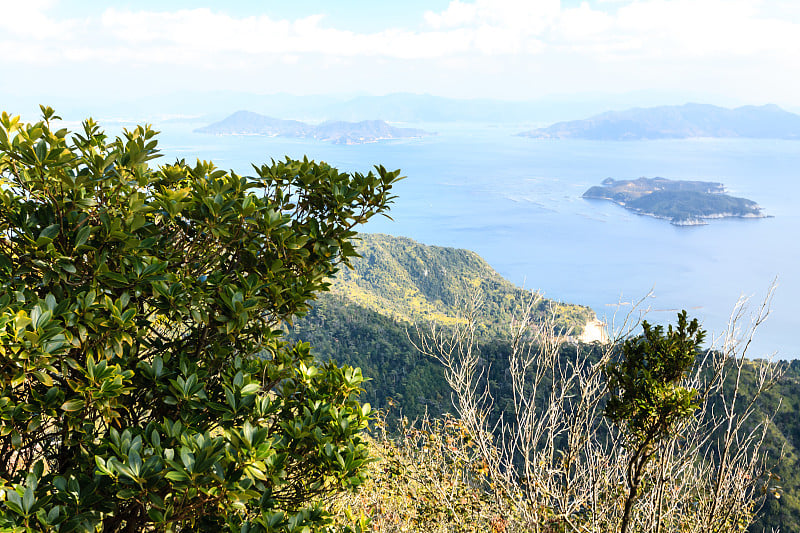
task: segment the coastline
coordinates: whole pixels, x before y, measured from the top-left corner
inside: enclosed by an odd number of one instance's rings
[[[607,197],[582,195],[583,199],[609,201],[635,214],[642,216],[647,216],[658,219],[669,221],[672,225],[679,226],[697,226],[708,225],[707,220],[731,218],[750,219],[754,219],[773,218],[773,215],[763,214],[763,209],[759,206],[755,207],[761,212],[757,213],[748,213],[740,215],[728,212],[715,213],[707,215],[695,215],[689,218],[679,220],[674,217],[660,215],[627,205],[622,201]]]

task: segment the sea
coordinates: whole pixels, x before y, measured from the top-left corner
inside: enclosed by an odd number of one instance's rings
[[[743,334],[774,286],[767,319],[760,325],[745,355],[751,358],[795,359],[800,356],[800,191],[800,141],[733,139],[630,141],[541,140],[516,136],[525,126],[445,123],[402,124],[438,133],[428,137],[343,146],[314,140],[256,136],[211,136],[191,132],[201,125],[190,122],[158,123],[162,161],[205,159],[242,174],[253,175],[251,164],[267,163],[273,159],[310,157],[349,172],[367,172],[375,165],[401,170],[406,178],[395,186],[396,199],[389,218],[375,217],[362,230],[404,236],[431,245],[465,248],[477,252],[505,278],[524,288],[542,291],[548,298],[591,306],[599,318],[618,331],[629,313],[655,323],[674,323],[677,312],[685,308],[691,317],[697,317],[719,348],[728,329],[732,312],[741,298],[749,299],[740,326]],[[635,214],[608,201],[582,199],[583,192],[607,178],[634,179],[642,176],[722,182],[729,194],[755,200],[769,217],[760,219],[717,219],[704,226],[677,227],[664,220]]]

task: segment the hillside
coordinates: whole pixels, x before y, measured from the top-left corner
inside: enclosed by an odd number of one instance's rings
[[[357,144],[390,139],[422,137],[431,134],[420,129],[394,127],[381,120],[368,120],[357,122],[329,121],[315,126],[300,121],[279,119],[248,111],[238,111],[222,120],[194,130],[197,133],[217,135],[254,135],[308,138],[340,144]]]
[[[495,271],[477,254],[468,250],[424,245],[407,238],[376,234],[362,234],[357,250],[362,257],[353,262],[353,269],[342,269],[332,281],[331,294],[396,320],[412,323],[435,321],[445,324],[450,323],[458,316],[466,298],[477,291],[483,300],[479,316],[481,333],[491,337],[504,334],[512,314],[528,301],[530,293],[506,280]],[[586,322],[595,316],[589,307],[548,301],[539,306],[537,313],[546,313],[546,305],[552,304],[562,330],[576,336],[581,333]]]
[[[331,292],[320,294],[312,310],[304,317],[296,321],[288,333],[290,339],[308,341],[318,356],[361,367],[364,375],[371,379],[364,400],[379,408],[386,407],[388,398],[403,402],[403,412],[410,416],[417,416],[428,410],[432,415],[450,411],[449,394],[439,365],[432,360],[420,356],[410,340],[414,334],[413,324],[420,324],[425,329],[430,321],[446,326],[456,323],[465,298],[477,289],[484,300],[477,317],[479,339],[484,347],[487,359],[502,357],[504,340],[508,335],[511,316],[525,305],[531,295],[503,278],[475,253],[467,250],[423,245],[410,239],[377,234],[361,234],[358,249],[361,257],[353,261],[353,270],[342,269],[331,282]],[[541,317],[552,308],[556,313],[559,327],[574,338],[595,314],[588,307],[545,300],[534,311]],[[502,363],[494,366],[501,373]]]
[[[774,105],[748,106],[730,109],[704,104],[687,104],[680,106],[665,106],[614,111],[593,116],[587,119],[556,123],[548,127],[522,132],[520,136],[543,139],[631,140],[675,139],[688,138],[749,138],[772,139],[800,139],[800,116],[786,111]]]
[[[419,354],[412,343],[416,336],[410,322],[423,322],[432,319],[445,323],[455,320],[459,300],[465,289],[478,287],[486,294],[484,308],[479,317],[481,335],[477,343],[484,366],[489,376],[496,409],[511,414],[510,391],[507,376],[507,355],[510,349],[506,324],[514,307],[526,293],[502,278],[475,253],[465,250],[427,246],[405,238],[364,234],[359,249],[362,257],[354,261],[353,270],[340,271],[332,282],[331,293],[322,293],[309,314],[296,321],[288,332],[289,339],[308,341],[317,357],[361,367],[368,380],[362,400],[384,410],[393,402],[390,418],[401,415],[413,419],[427,414],[435,417],[452,411],[450,391],[444,380],[441,365]],[[778,528],[782,531],[800,531],[800,426],[800,361],[790,364],[782,381],[759,402],[759,411],[765,414],[780,408],[769,433],[768,444],[774,460],[783,448],[785,458],[775,471],[782,498],[768,498],[759,521],[750,531]],[[564,322],[578,326],[594,314],[586,307],[558,304]],[[747,395],[757,377],[748,367],[744,375],[743,390]],[[562,345],[562,358],[575,357],[577,347],[573,342]],[[584,345],[581,349],[595,351],[599,345]]]

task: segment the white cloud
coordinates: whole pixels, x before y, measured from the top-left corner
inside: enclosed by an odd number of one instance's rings
[[[424,18],[429,25],[435,29],[438,29],[471,24],[475,20],[477,13],[477,8],[475,4],[462,2],[458,0],[454,0],[449,4],[447,9],[439,14],[432,11],[428,11],[424,13]]]
[[[205,8],[170,11],[154,11],[108,8],[87,19],[59,19],[52,15],[55,0],[0,0],[1,64],[51,65],[63,60],[74,65],[147,66],[194,68],[220,72],[238,69],[254,71],[279,64],[289,70],[313,63],[331,70],[379,64],[400,64],[412,72],[424,66],[429,77],[437,67],[436,79],[481,77],[480,68],[501,72],[505,66],[516,69],[512,77],[545,75],[545,70],[554,84],[561,75],[557,67],[574,72],[578,65],[612,65],[627,84],[653,84],[659,75],[707,81],[709,69],[741,68],[742,79],[780,69],[782,79],[800,77],[800,10],[794,0],[609,0],[591,5],[587,1],[577,7],[564,7],[559,0],[452,0],[444,10],[421,13],[419,28],[397,28],[376,32],[356,32],[335,27],[322,16],[314,14],[293,20],[276,19],[266,15],[235,16]],[[421,85],[426,75],[419,73]]]
[[[0,31],[7,36],[11,35],[36,40],[47,40],[64,36],[74,29],[77,21],[58,21],[46,14],[56,3],[52,0],[0,0]]]
[[[762,15],[759,0],[637,0],[618,5],[613,13],[591,7],[587,2],[576,8],[563,8],[558,0],[500,0],[452,1],[444,11],[423,13],[424,27],[416,31],[398,28],[374,33],[359,33],[330,27],[320,14],[294,20],[279,20],[265,16],[235,17],[203,8],[161,12],[106,9],[94,21],[56,20],[47,14],[53,2],[45,0],[22,2],[0,0],[0,27],[7,37],[41,41],[54,54],[70,59],[122,60],[127,57],[140,61],[165,62],[223,60],[240,55],[275,59],[306,54],[348,57],[382,57],[400,59],[440,58],[467,53],[490,55],[540,54],[555,49],[571,49],[582,54],[627,54],[635,50],[639,56],[687,58],[712,55],[785,54],[800,51],[800,21]]]
[[[611,31],[614,25],[614,17],[602,11],[592,9],[586,2],[576,8],[565,10],[560,15],[558,32],[563,40],[570,43],[581,43],[603,41],[610,39],[616,39],[616,34]]]
[[[415,32],[396,29],[373,33],[363,34],[324,26],[322,15],[314,15],[292,21],[272,19],[266,16],[238,18],[204,9],[185,10],[174,12],[141,12],[119,11],[112,8],[105,11],[101,18],[103,33],[120,48],[143,46],[156,49],[173,48],[185,50],[181,57],[203,56],[207,59],[221,60],[228,54],[243,55],[250,59],[283,57],[287,55],[310,54],[345,57],[368,56],[383,56],[393,58],[411,59],[435,57],[468,51],[473,37],[462,30]],[[170,61],[176,57],[163,54],[154,54],[153,61]]]

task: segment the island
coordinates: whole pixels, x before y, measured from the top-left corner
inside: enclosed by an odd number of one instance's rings
[[[786,111],[775,105],[747,106],[731,109],[710,105],[692,103],[679,106],[664,106],[613,111],[593,116],[587,119],[555,123],[548,127],[522,132],[517,135],[540,139],[575,139],[616,141],[703,138],[800,139],[800,115]]]
[[[381,120],[367,120],[358,122],[330,121],[315,125],[293,120],[283,120],[248,111],[239,111],[218,122],[193,130],[197,133],[220,135],[258,135],[275,137],[308,138],[340,144],[360,144],[392,139],[415,138],[433,134],[420,129],[395,127]]]
[[[699,225],[706,225],[706,219],[731,217],[754,218],[765,218],[762,208],[752,200],[730,196],[725,193],[724,185],[716,182],[672,180],[660,177],[650,178],[642,177],[634,180],[615,180],[611,178],[605,179],[600,186],[593,186],[583,194],[583,198],[609,200],[637,213],[670,220],[672,224],[680,226]]]

